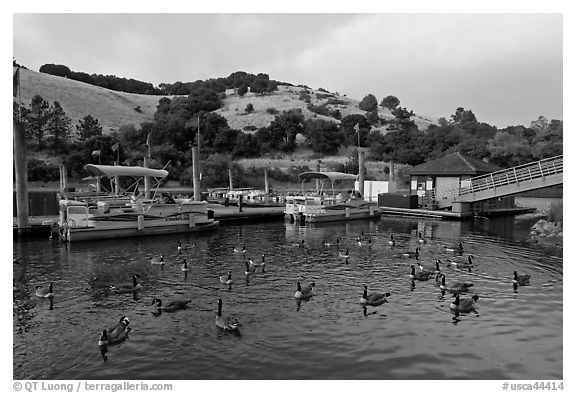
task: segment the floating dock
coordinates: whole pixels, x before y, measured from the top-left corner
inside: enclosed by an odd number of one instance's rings
[[[486,210],[482,212],[471,212],[461,213],[439,210],[398,208],[394,207],[379,207],[382,216],[390,216],[409,217],[441,220],[445,219],[452,220],[463,220],[475,217],[490,217],[503,215],[522,214],[535,212],[536,208],[519,207],[500,209]],[[214,210],[214,218],[222,224],[230,222],[236,223],[241,222],[263,220],[284,220],[284,206],[264,207],[257,207],[243,206],[241,211],[237,206],[225,206],[217,204],[209,204],[208,209]],[[20,235],[33,236],[49,236],[52,225],[58,222],[59,216],[29,216],[29,222],[30,228],[24,231],[19,231],[17,227],[17,218],[13,217],[13,236],[16,237]]]
[[[456,212],[441,210],[419,209],[414,209],[390,207],[379,207],[382,215],[395,216],[414,217],[443,220],[441,219],[463,220],[475,217],[489,217],[505,215],[510,215],[530,213],[534,212],[537,208],[521,207],[514,207],[497,209],[493,209],[476,212],[472,211],[466,212]]]

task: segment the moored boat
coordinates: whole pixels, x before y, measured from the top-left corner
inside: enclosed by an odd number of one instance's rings
[[[141,167],[94,165],[90,164],[85,166],[85,170],[92,176],[105,177],[132,177],[136,179],[144,177],[150,177],[156,179],[157,186],[151,199],[147,199],[137,192],[137,186],[124,205],[111,205],[105,200],[89,201],[81,201],[64,199],[59,202],[60,213],[59,228],[61,239],[67,241],[77,241],[181,233],[213,229],[218,226],[218,221],[215,221],[213,211],[208,209],[206,201],[195,201],[187,199],[175,200],[166,194],[159,195],[158,191],[159,181],[168,175],[168,171]]]
[[[353,187],[350,193],[344,192],[349,195],[343,195],[341,191],[336,195],[335,183],[341,181],[350,180],[354,181],[357,177],[356,175],[337,172],[303,172],[299,176],[304,188],[304,182],[311,180],[318,180],[320,184],[315,192],[310,192],[305,195],[289,196],[286,197],[285,214],[291,221],[305,222],[314,223],[353,220],[360,219],[370,219],[380,217],[380,211],[375,202],[365,201]],[[331,191],[324,191],[324,184],[327,179],[331,184]]]

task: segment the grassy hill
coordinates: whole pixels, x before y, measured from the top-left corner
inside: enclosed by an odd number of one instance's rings
[[[143,122],[152,121],[160,96],[153,96],[118,92],[77,81],[24,69],[20,69],[20,89],[22,104],[28,105],[34,95],[40,95],[51,104],[55,101],[59,102],[66,113],[72,120],[73,127],[88,114],[97,119],[103,127],[104,134],[117,129],[122,125],[129,124],[138,125]],[[227,119],[229,126],[234,129],[243,130],[248,126],[259,128],[269,125],[274,119],[274,115],[266,111],[272,108],[280,112],[291,109],[300,108],[306,119],[313,118],[321,118],[332,121],[340,122],[334,118],[313,113],[307,109],[307,103],[298,98],[303,87],[279,86],[278,91],[265,95],[256,95],[250,92],[241,97],[229,90],[221,108],[215,111]],[[327,106],[330,110],[338,109],[343,117],[352,114],[366,114],[357,107],[360,101],[336,94],[331,95],[341,103]],[[328,93],[311,89],[311,104],[318,105],[327,103],[329,98],[325,97]],[[436,123],[436,119],[415,115],[414,120],[420,129],[426,129],[429,124]],[[393,118],[389,110],[378,107],[379,116],[383,118]],[[244,111],[249,102],[253,105],[254,111],[248,114]],[[386,132],[385,127],[378,127],[379,131]],[[139,106],[140,112],[136,111]]]
[[[98,119],[103,128],[104,134],[117,129],[123,124],[133,124],[137,125],[143,122],[152,121],[160,97],[118,92],[81,82],[20,68],[20,94],[23,105],[29,105],[34,95],[40,95],[52,105],[55,100],[60,103],[67,116],[71,118],[74,129],[80,119],[88,115]],[[134,109],[138,107],[142,109],[140,113]]]
[[[66,113],[72,120],[73,129],[87,114],[99,120],[105,134],[113,131],[126,124],[138,125],[143,122],[152,121],[161,96],[153,96],[118,92],[77,81],[24,69],[20,69],[20,95],[22,104],[28,106],[34,95],[40,95],[51,104],[55,101],[59,102]],[[291,109],[300,108],[306,119],[317,118],[340,123],[335,118],[314,113],[307,109],[307,103],[300,99],[300,93],[305,88],[293,86],[279,86],[277,91],[264,95],[259,95],[249,92],[241,97],[232,90],[227,91],[222,107],[215,112],[226,118],[230,128],[244,130],[250,126],[257,128],[267,126],[275,119],[274,110],[279,113]],[[296,166],[307,166],[314,170],[320,157],[302,143],[298,143],[296,151],[291,154],[276,154],[272,156],[255,159],[242,159],[237,162],[245,168],[259,168],[263,167],[284,169]],[[338,109],[343,117],[352,114],[365,114],[358,106],[359,101],[339,94],[311,89],[307,89],[310,93],[310,103],[314,105],[327,104],[329,99],[339,103],[326,105],[329,110]],[[325,170],[330,162],[345,163],[356,150],[352,147],[340,149],[337,155],[321,157],[321,169]],[[382,162],[366,162],[368,173],[374,179],[382,180],[384,169],[387,164]],[[438,120],[417,115],[413,119],[420,129],[424,129]],[[60,159],[41,153],[34,153],[34,157],[48,163],[58,163]],[[378,107],[379,116],[383,118],[393,118],[389,110]],[[246,106],[250,103],[254,109],[252,113],[245,113]],[[389,132],[383,125],[375,129],[384,133]],[[303,136],[297,135],[297,142],[303,142]],[[137,106],[141,112],[136,111]]]

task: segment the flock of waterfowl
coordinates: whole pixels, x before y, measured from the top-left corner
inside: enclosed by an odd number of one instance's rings
[[[453,294],[454,299],[450,305],[450,310],[456,313],[465,313],[474,311],[480,296],[476,295],[469,297],[464,297],[473,283],[468,281],[447,280],[447,276],[441,269],[442,262],[439,258],[431,265],[421,264],[419,260],[421,248],[427,241],[418,231],[418,245],[414,250],[400,252],[397,257],[414,259],[415,263],[411,264],[409,277],[412,282],[433,280],[443,293],[448,292]],[[104,358],[108,346],[122,342],[126,339],[131,328],[129,318],[123,315],[117,323],[106,329],[102,330],[98,343]],[[452,268],[472,270],[474,266],[472,254],[464,255],[464,243],[460,240],[454,247],[444,246],[446,252],[452,254],[454,258],[446,260],[446,266]],[[266,264],[266,256],[262,254],[260,262],[256,262],[251,258],[246,256],[246,245],[242,245],[233,249],[233,253],[241,255],[246,267],[245,273],[246,277],[260,270],[263,274]],[[378,307],[388,302],[387,298],[391,296],[390,292],[380,293],[368,293],[368,286],[364,284],[362,294],[359,302],[364,309],[365,316],[367,306]],[[237,331],[241,325],[237,318],[227,315],[223,315],[222,308],[223,304],[222,299],[218,299],[215,325],[222,330],[231,331]],[[173,312],[185,309],[191,300],[174,300],[163,302],[161,298],[153,297],[152,304],[157,312]],[[110,286],[109,291],[113,294],[137,293],[142,290],[142,285],[138,282],[139,274],[132,274],[132,283],[121,286]],[[293,296],[297,301],[308,300],[314,296],[315,282],[303,283],[296,281],[296,290]],[[324,248],[333,247],[338,248],[338,256],[348,262],[350,248],[343,248],[343,240],[339,237],[333,242],[322,241],[320,246]],[[189,269],[189,263],[186,258],[182,256],[184,250],[189,253],[194,250],[195,244],[183,247],[180,240],[177,247],[178,262],[181,266],[181,270],[186,273]],[[48,298],[52,301],[54,294],[53,284],[49,282],[48,289],[37,285],[35,295],[40,298]],[[515,290],[519,286],[530,285],[530,275],[520,275],[514,270],[512,283]],[[357,246],[372,247],[372,238],[362,232],[356,239]],[[219,281],[230,288],[233,282],[231,270],[219,277]],[[149,259],[152,265],[162,265],[166,263],[164,254]],[[293,247],[303,248],[308,247],[304,239],[299,242],[291,243]],[[389,246],[394,247],[398,244],[394,234],[390,234]],[[16,258],[13,263],[19,263],[20,258]]]
[[[451,293],[454,299],[450,304],[450,310],[457,314],[474,311],[480,296],[476,295],[469,297],[461,297],[474,285],[470,281],[448,281],[445,273],[440,270],[441,260],[437,259],[433,265],[424,265],[419,262],[421,246],[427,244],[426,238],[418,231],[417,236],[418,246],[413,250],[399,252],[398,257],[415,259],[416,263],[409,266],[411,270],[409,276],[411,281],[427,281],[433,279],[443,295],[447,292]],[[464,255],[464,241],[459,241],[453,246],[443,245],[445,252],[455,257],[451,259],[446,259],[446,266],[459,269],[467,269],[470,273],[474,266],[472,254]],[[387,302],[387,297],[391,296],[390,292],[382,293],[368,293],[368,288],[366,284],[360,301],[366,315],[366,306],[378,307]],[[326,247],[336,246],[339,250],[338,255],[347,262],[350,257],[349,248],[341,248],[343,241],[339,236],[334,242],[322,241],[321,246]],[[313,294],[314,282],[304,287],[298,282],[295,298],[300,299],[310,298]],[[530,275],[520,275],[514,270],[512,283],[515,291],[518,286],[530,285]],[[373,239],[362,232],[356,239],[357,245],[371,247]],[[395,235],[391,232],[388,244],[392,247],[398,246]],[[305,239],[298,243],[291,243],[295,247],[305,247]]]

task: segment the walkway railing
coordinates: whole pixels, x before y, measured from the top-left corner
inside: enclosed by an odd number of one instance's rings
[[[461,182],[460,187],[442,190],[435,190],[433,196],[437,198],[457,200],[463,197],[469,197],[474,194],[484,191],[492,190],[496,193],[505,186],[518,185],[533,180],[540,179],[544,179],[549,176],[563,173],[563,155],[558,156],[531,163],[526,164],[476,177],[466,181]],[[474,201],[473,195],[471,200]]]

